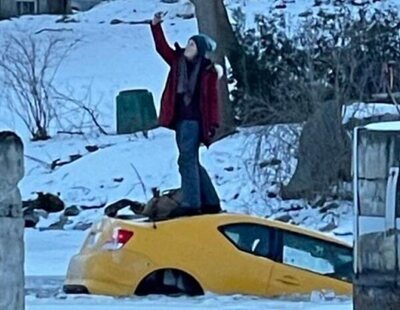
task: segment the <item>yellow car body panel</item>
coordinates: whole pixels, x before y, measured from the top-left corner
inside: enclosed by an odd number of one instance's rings
[[[320,275],[303,270],[294,267],[281,264],[275,264],[273,270],[270,282],[269,284],[268,295],[274,296],[279,295],[304,294],[309,293],[315,290],[324,290],[322,289],[333,290],[336,294],[343,295],[350,295],[352,291],[352,286],[350,283],[327,277],[327,276]]]
[[[220,226],[238,223],[253,223],[305,235],[348,247],[346,244],[323,235],[291,225],[252,216],[224,213],[215,215],[203,215],[156,222],[150,222],[105,218],[98,224],[94,224],[80,252],[71,259],[66,278],[65,285],[80,285],[86,287],[90,293],[95,294],[118,296],[132,295],[142,280],[154,271],[162,269],[177,269],[191,275],[200,285],[203,290],[221,294],[244,294],[268,296],[297,293],[308,293],[314,290],[329,289],[341,294],[351,294],[353,288],[350,283],[275,262],[270,259],[241,251],[218,230]],[[119,250],[108,250],[103,247],[111,239],[114,228],[126,229],[134,232],[133,237]]]

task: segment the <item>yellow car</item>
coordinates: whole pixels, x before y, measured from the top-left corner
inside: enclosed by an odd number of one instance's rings
[[[330,290],[340,294],[352,294],[353,261],[352,248],[346,244],[324,235],[284,223],[251,216],[226,213],[203,215],[153,222],[145,219],[125,220],[114,218],[104,218],[99,224],[94,224],[80,252],[71,259],[63,289],[67,293],[86,293],[117,296],[157,294],[177,294],[198,295],[207,292],[222,294],[245,294],[271,296],[298,293],[309,293],[315,290]]]

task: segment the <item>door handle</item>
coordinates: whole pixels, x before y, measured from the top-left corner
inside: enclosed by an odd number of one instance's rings
[[[279,278],[275,281],[281,282],[281,283],[289,285],[298,286],[300,285],[299,281],[295,278],[291,276],[284,276],[281,278]]]

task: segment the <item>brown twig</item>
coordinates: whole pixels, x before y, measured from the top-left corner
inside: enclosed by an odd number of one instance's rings
[[[143,181],[135,166],[132,163],[130,164],[131,166],[134,170],[138,178],[142,188],[144,195],[146,199],[147,200],[148,200],[146,192],[146,189]]]
[[[78,135],[83,135],[85,134],[81,131],[74,132],[70,131],[57,131],[58,134],[63,134]]]
[[[112,19],[110,23],[111,25],[124,24],[134,25],[145,24],[151,24],[151,19],[148,19],[140,21],[125,21],[118,19]]]
[[[67,28],[51,29],[53,28],[44,28],[42,29],[41,29],[35,32],[35,34],[39,34],[43,32],[62,32],[66,31],[73,32],[73,29]]]
[[[31,160],[41,164],[46,167],[46,168],[51,169],[51,164],[48,163],[44,161],[34,157],[27,155],[25,155],[23,156]]]

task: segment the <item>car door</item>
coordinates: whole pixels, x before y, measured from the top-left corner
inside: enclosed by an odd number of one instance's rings
[[[315,290],[332,290],[339,294],[350,294],[352,290],[351,284],[353,272],[352,265],[353,265],[352,248],[304,235],[283,230],[277,229],[276,238],[276,251],[275,263],[272,270],[268,291],[268,295],[281,295],[299,293],[309,293]]]
[[[225,236],[226,242],[231,243],[229,247],[229,252],[227,252],[227,263],[220,267],[218,272],[223,278],[227,280],[226,286],[230,289],[224,293],[240,293],[262,295],[266,294],[268,284],[272,269],[273,262],[269,257],[273,250],[271,241],[273,240],[272,230],[268,226],[251,223],[236,223],[219,227],[220,232]]]

